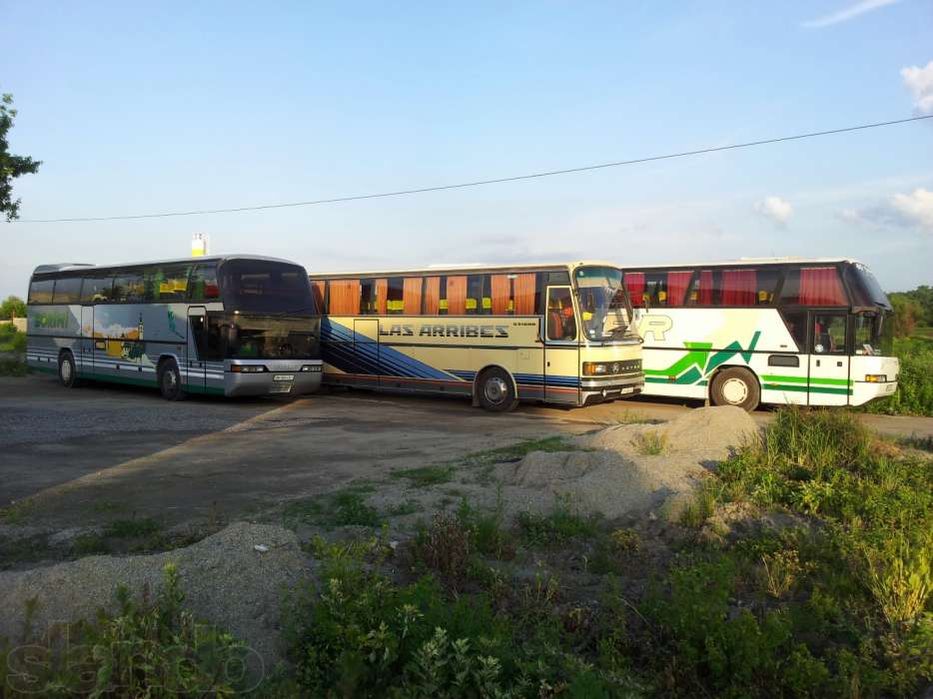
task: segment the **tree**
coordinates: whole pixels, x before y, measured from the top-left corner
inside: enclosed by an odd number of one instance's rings
[[[9,320],[15,317],[26,317],[26,304],[22,299],[14,295],[10,295],[0,305],[0,320]]]
[[[30,157],[13,155],[9,153],[8,133],[13,125],[17,112],[13,107],[13,99],[11,94],[3,94],[0,100],[0,211],[6,215],[8,222],[18,218],[20,199],[13,199],[12,183],[14,179],[25,174],[36,174],[42,162],[34,160]]]

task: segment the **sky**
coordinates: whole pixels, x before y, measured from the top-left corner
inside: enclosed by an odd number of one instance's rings
[[[48,3],[0,0],[0,92],[13,94],[19,114],[10,136],[11,151],[44,161],[38,174],[15,180],[21,219],[110,216],[269,204],[399,190],[603,163],[933,113],[933,0],[809,0],[805,2],[606,2],[336,3],[124,2]],[[626,265],[792,255],[855,257],[869,264],[888,291],[933,283],[933,119],[919,122],[780,144],[518,182],[395,198],[231,214],[105,222],[1,224],[0,295],[24,295],[34,266],[56,262],[116,263],[188,256],[193,232],[208,234],[212,253],[256,253],[293,259],[316,271],[417,267],[436,264],[607,259]]]

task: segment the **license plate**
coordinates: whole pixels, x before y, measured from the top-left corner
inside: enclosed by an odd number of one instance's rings
[[[886,385],[885,391],[889,393],[893,393],[895,391],[896,385],[892,383],[887,386]]]
[[[628,387],[626,388],[622,388],[620,392],[621,393],[623,394],[635,392],[633,387]]]
[[[292,384],[275,384],[270,387],[270,393],[289,393],[292,389]]]
[[[278,382],[290,382],[294,380],[294,375],[288,374],[275,374],[273,377],[273,381]]]

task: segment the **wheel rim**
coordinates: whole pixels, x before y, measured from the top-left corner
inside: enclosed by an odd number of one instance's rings
[[[72,369],[70,361],[66,359],[62,361],[60,369],[62,381],[65,383],[70,383],[72,376]]]
[[[737,378],[729,378],[723,383],[721,391],[724,398],[727,402],[734,405],[738,405],[744,402],[747,398],[749,394],[749,390],[748,386],[744,380]]]
[[[504,401],[508,393],[508,385],[501,377],[495,376],[486,380],[484,387],[484,394],[486,399],[491,403],[498,404]]]
[[[163,373],[163,387],[166,393],[170,394],[174,393],[177,385],[177,378],[173,370],[169,369]]]

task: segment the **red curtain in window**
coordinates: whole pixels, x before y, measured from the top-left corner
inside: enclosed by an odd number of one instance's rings
[[[668,273],[667,284],[667,306],[680,306],[684,304],[684,298],[688,287],[692,278],[692,271],[673,271]]]
[[[728,306],[755,306],[757,297],[757,276],[755,270],[724,270],[722,274],[722,304]]]
[[[843,306],[847,305],[845,293],[835,267],[822,267],[818,268],[805,268],[800,271],[800,282],[799,303],[804,305]]]
[[[448,315],[464,315],[466,311],[467,276],[447,276],[447,291]]]
[[[624,283],[630,297],[633,306],[638,307],[644,306],[645,279],[645,274],[641,272],[626,272],[624,278]]]
[[[698,292],[696,304],[702,306],[709,306],[713,305],[714,278],[712,270],[701,270],[699,276]]]
[[[511,281],[507,275],[491,275],[492,313],[495,315],[505,315],[509,313],[509,307],[511,299]]]
[[[422,277],[411,277],[404,279],[403,286],[403,306],[405,315],[420,315],[422,308]]]
[[[425,279],[424,292],[424,315],[439,315],[439,277],[428,277]]]
[[[516,274],[514,281],[514,295],[515,315],[534,315],[536,312],[535,306],[536,286],[536,273]]]

